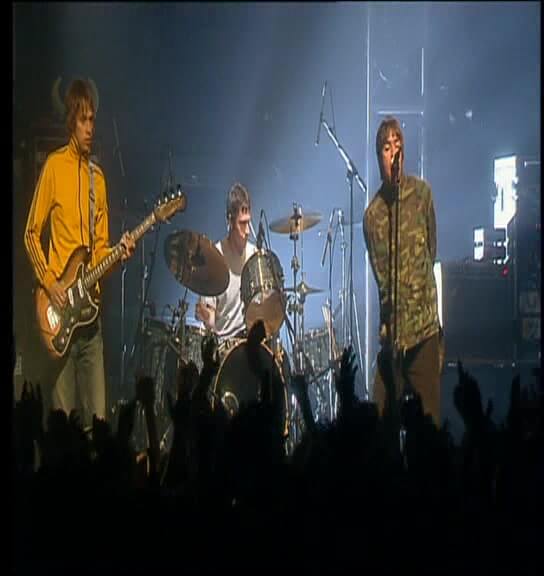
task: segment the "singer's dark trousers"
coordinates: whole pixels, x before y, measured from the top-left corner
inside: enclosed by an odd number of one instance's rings
[[[431,415],[436,426],[440,426],[440,385],[441,367],[440,354],[442,345],[440,334],[436,333],[405,352],[400,358],[400,368],[404,381],[421,397],[424,413]],[[383,350],[378,354],[376,374],[373,391],[374,400],[378,406],[380,415],[383,416],[386,395],[384,382],[387,369],[385,363]],[[402,385],[397,391],[399,400],[403,389]]]

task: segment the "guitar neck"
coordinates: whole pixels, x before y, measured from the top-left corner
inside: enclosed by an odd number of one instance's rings
[[[121,258],[123,254],[123,248],[119,242],[112,250],[112,252],[98,264],[93,268],[89,269],[86,274],[84,283],[87,290],[88,290],[98,282]],[[156,220],[154,212],[152,212],[147,218],[130,233],[135,242],[136,242],[146,233],[149,228],[155,224]]]

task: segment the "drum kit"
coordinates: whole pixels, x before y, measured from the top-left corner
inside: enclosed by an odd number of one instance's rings
[[[260,346],[260,365],[280,384],[281,392],[277,397],[282,414],[286,443],[294,447],[303,427],[302,417],[290,385],[292,374],[305,374],[309,387],[309,394],[316,421],[331,416],[330,397],[325,391],[325,379],[332,383],[332,369],[339,356],[332,330],[332,323],[324,330],[304,332],[304,306],[306,298],[325,291],[306,284],[299,260],[302,255],[301,234],[321,221],[322,215],[315,212],[303,213],[300,205],[294,204],[292,214],[274,221],[267,227],[276,234],[288,234],[293,243],[293,256],[291,262],[293,281],[291,286],[285,287],[283,269],[277,256],[268,245],[257,242],[257,249],[242,268],[240,296],[242,301],[247,332],[260,319],[264,324],[266,336]],[[163,420],[161,444],[163,448],[172,429],[167,416],[166,390],[176,397],[175,374],[181,364],[193,361],[200,372],[203,364],[201,352],[204,338],[211,333],[204,327],[188,323],[186,296],[188,290],[200,296],[217,296],[226,290],[229,280],[229,272],[222,254],[204,234],[184,229],[170,234],[165,241],[164,256],[169,270],[185,289],[185,295],[176,308],[169,307],[172,312],[170,323],[151,318],[145,319],[144,344],[146,370],[154,377],[156,385],[156,413]],[[247,349],[247,338],[232,338],[218,346],[220,365],[209,394],[212,410],[219,401],[231,417],[243,406],[260,398],[260,380],[252,366]],[[279,336],[285,323],[291,346],[291,355],[284,347]]]

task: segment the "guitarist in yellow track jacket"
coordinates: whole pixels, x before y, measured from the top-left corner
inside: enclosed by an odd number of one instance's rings
[[[70,142],[49,155],[42,169],[34,194],[27,221],[24,239],[27,252],[37,279],[55,309],[62,310],[71,294],[67,292],[61,276],[73,251],[84,245],[90,253],[90,266],[95,265],[110,253],[106,185],[103,172],[90,158],[96,111],[93,87],[87,80],[77,79],[70,84],[65,97],[66,123]],[[106,391],[103,356],[103,345],[100,316],[95,321],[75,332],[68,351],[57,364],[59,373],[53,386],[51,399],[52,409],[63,409],[68,415],[73,408],[78,410],[83,428],[91,428],[93,414],[101,418],[106,418]],[[135,242],[129,233],[124,233],[120,243],[124,250],[123,260],[130,257],[135,250]],[[40,237],[48,219],[50,228],[50,239],[47,259],[42,249]]]

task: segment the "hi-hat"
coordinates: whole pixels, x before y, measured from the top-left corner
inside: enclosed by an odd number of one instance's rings
[[[269,228],[274,232],[288,234],[299,233],[312,227],[321,221],[322,215],[317,212],[309,212],[307,213],[303,213],[298,215],[294,214],[287,217],[278,219],[269,224]]]
[[[165,242],[165,258],[168,267],[180,283],[199,295],[206,296],[217,296],[226,290],[229,282],[229,276],[228,269],[223,256],[219,251],[205,235],[187,230],[182,230],[169,235]]]
[[[314,294],[323,292],[323,289],[315,288],[310,286],[303,281],[301,281],[297,287],[296,292],[301,295]],[[288,287],[284,289],[287,292],[292,292],[294,291],[293,287]]]

